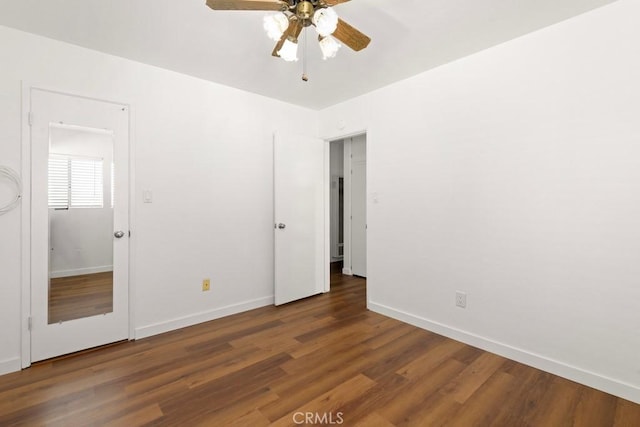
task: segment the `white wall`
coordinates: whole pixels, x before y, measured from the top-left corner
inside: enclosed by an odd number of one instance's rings
[[[640,403],[640,305],[640,57],[638,53],[640,1],[622,0],[605,7],[330,108],[321,112],[321,136],[330,139],[367,128],[368,154],[368,303],[370,308],[616,394]],[[455,290],[468,292],[467,309],[454,307]],[[347,124],[343,130],[337,126],[342,119]]]
[[[21,79],[43,87],[119,102],[132,104],[134,117],[135,196],[134,200],[135,222],[132,230],[135,267],[132,278],[136,291],[134,302],[136,335],[140,337],[260,305],[271,304],[273,300],[273,209],[272,132],[277,129],[285,132],[317,135],[315,114],[309,110],[175,73],[6,28],[0,27],[0,162],[17,170],[21,169]],[[20,341],[21,225],[20,210],[15,210],[0,218],[0,373],[19,369]],[[142,204],[141,189],[152,189],[154,198],[151,204]],[[201,279],[212,278],[212,291],[201,293]],[[299,124],[286,118],[301,115],[310,118]]]

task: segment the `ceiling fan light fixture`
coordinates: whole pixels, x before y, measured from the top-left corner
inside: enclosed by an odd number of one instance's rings
[[[298,45],[296,40],[289,37],[285,40],[283,45],[281,49],[277,52],[280,57],[284,60],[288,62],[298,61],[297,55],[297,51]]]
[[[306,72],[307,33],[301,33],[308,27],[313,25],[319,35],[317,39],[324,59],[332,58],[336,56],[338,50],[344,45],[357,52],[367,47],[372,39],[337,16],[334,7],[350,0],[206,0],[207,6],[214,10],[259,11],[270,11],[270,15],[264,16],[263,23],[267,36],[277,43],[271,52],[272,57],[278,57],[289,62],[297,61],[298,40],[300,36],[304,36],[302,45],[303,71],[303,80],[307,81]]]
[[[268,37],[273,40],[276,41],[280,40],[284,31],[286,31],[289,25],[289,21],[287,17],[284,13],[278,13],[276,14],[268,15],[264,17],[263,21],[263,25]]]
[[[332,8],[322,8],[317,10],[316,10],[312,18],[312,22],[316,28],[317,31],[320,36],[325,37],[330,35],[336,30],[338,22],[338,16]]]
[[[337,52],[341,46],[334,38],[330,36],[325,36],[327,37],[320,38],[319,43],[323,56],[324,60],[335,57]]]

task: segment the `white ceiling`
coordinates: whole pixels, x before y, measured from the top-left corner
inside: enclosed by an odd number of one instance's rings
[[[197,77],[314,109],[321,109],[459,58],[609,3],[616,0],[356,0],[334,7],[340,17],[372,38],[368,48],[358,53],[343,46],[336,58],[323,61],[316,40],[315,31],[309,28],[307,63],[309,82],[301,81],[302,62],[287,63],[270,55],[275,43],[266,37],[262,27],[262,19],[266,12],[254,11],[212,11],[202,0],[0,0],[0,24]]]

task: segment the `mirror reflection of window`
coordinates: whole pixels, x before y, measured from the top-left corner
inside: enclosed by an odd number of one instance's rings
[[[48,175],[49,237],[49,323],[56,323],[113,312],[113,196],[114,191],[113,134],[104,130],[52,124],[50,128],[49,166]]]
[[[80,208],[103,208],[103,189],[104,175],[102,158],[78,157],[52,153],[49,159],[49,208],[59,209]]]

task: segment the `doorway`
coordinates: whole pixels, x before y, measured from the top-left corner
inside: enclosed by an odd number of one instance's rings
[[[32,88],[29,91],[31,196],[30,285],[30,363],[126,339],[129,332],[129,107],[125,105]]]
[[[366,278],[366,234],[367,230],[366,213],[366,135],[362,134],[330,142],[330,210],[330,268],[332,280],[339,280],[339,275],[354,275]]]

